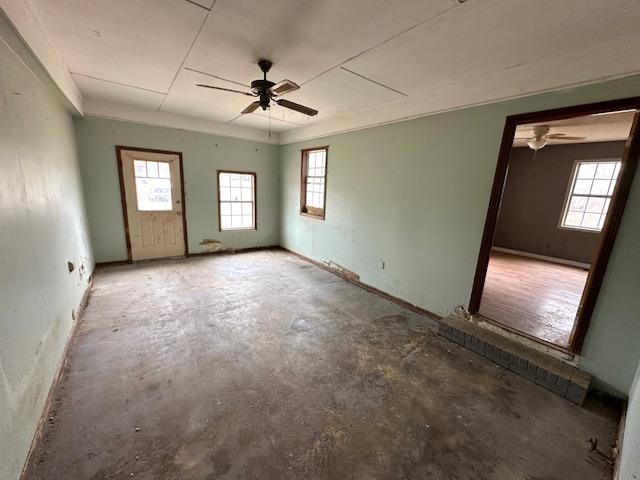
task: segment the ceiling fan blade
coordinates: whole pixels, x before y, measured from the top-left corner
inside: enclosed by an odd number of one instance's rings
[[[254,94],[247,92],[231,89],[220,87],[202,84],[196,84],[196,86],[201,87],[218,90],[230,92],[235,93],[239,93],[248,96],[255,96]]]
[[[276,103],[281,106],[310,116],[315,116],[318,112],[317,110],[283,99],[279,99],[281,100],[276,100]]]
[[[569,136],[565,134],[559,133],[557,134],[551,134],[546,136],[547,139],[560,140],[583,140],[587,138],[588,137],[573,136]]]
[[[269,88],[269,92],[276,96],[283,95],[292,91],[298,90],[300,87],[295,83],[289,80],[285,79]]]
[[[241,113],[242,114],[248,114],[253,112],[260,106],[260,102],[259,101],[255,101],[245,108]]]

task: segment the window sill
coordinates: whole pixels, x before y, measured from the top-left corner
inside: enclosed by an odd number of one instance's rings
[[[300,215],[303,216],[319,220],[325,220],[325,215],[323,214],[314,214],[302,211],[301,210]]]
[[[559,225],[557,228],[561,230],[572,231],[587,233],[598,234],[602,233],[602,229],[592,229],[577,227]]]
[[[244,231],[248,231],[257,230],[257,227],[247,227],[243,228],[231,228],[225,229],[219,228],[219,232],[225,232]]]

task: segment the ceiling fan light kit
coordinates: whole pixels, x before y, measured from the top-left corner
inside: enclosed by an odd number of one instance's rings
[[[258,60],[258,65],[263,73],[263,78],[255,80],[251,82],[251,92],[249,92],[202,84],[196,86],[235,93],[258,98],[244,109],[240,114],[249,114],[261,107],[264,111],[270,108],[272,101],[281,106],[309,116],[313,116],[317,115],[318,111],[312,108],[279,98],[281,96],[285,94],[299,89],[300,87],[295,83],[286,79],[276,83],[267,80],[267,74],[272,66],[272,62],[265,59]]]
[[[547,125],[537,125],[533,127],[533,135],[529,137],[517,137],[513,140],[525,140],[527,145],[536,152],[546,146],[549,142],[549,140],[572,141],[576,141],[585,140],[587,137],[569,136],[563,133],[550,133],[551,126]]]

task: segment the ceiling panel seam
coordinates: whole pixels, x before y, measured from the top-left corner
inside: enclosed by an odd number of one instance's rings
[[[185,64],[187,59],[198,39],[208,19],[211,14],[216,3],[216,0],[214,1],[210,10],[208,10],[197,32],[180,65],[176,72],[168,89],[162,101],[158,107],[157,111],[161,110],[179,74],[182,70]]]
[[[399,94],[403,96],[408,97],[408,94],[405,93],[401,91],[397,90],[382,83],[374,80],[356,72],[351,70],[344,67],[338,67],[341,69],[345,71],[361,78],[382,87]]]
[[[74,76],[78,76],[95,80],[107,83],[123,86],[153,93],[161,94],[162,95],[166,95],[166,92],[164,92],[137,86],[115,81],[97,77],[85,74],[74,72],[69,72]]]
[[[437,19],[442,16],[457,8],[461,8],[460,5],[454,5],[446,9],[399,32],[364,50],[351,57],[303,82],[300,85],[302,86],[323,75],[373,50],[407,33],[427,23]]]
[[[250,86],[242,83],[209,73],[188,67],[184,67],[184,70],[192,71],[193,72],[208,76],[227,82],[235,84],[239,86],[241,86],[249,88]]]
[[[196,2],[192,0],[185,0],[186,2],[199,7],[207,11],[211,11],[211,10],[213,7],[209,8]]]

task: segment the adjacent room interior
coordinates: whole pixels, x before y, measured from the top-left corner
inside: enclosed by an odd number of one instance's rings
[[[518,0],[349,1],[151,0],[0,0],[0,480],[136,478],[297,479],[630,479],[639,478],[640,412],[640,175],[636,172],[640,154],[640,3],[629,1],[578,0],[529,2]]]
[[[630,110],[586,115],[540,123],[518,125],[508,160],[508,171],[503,188],[479,312],[484,317],[513,330],[562,349],[571,350],[575,328],[589,273],[597,258],[610,204],[619,176],[622,158],[636,111]]]

